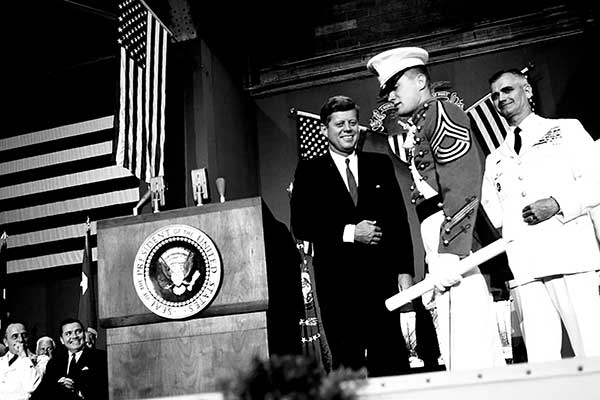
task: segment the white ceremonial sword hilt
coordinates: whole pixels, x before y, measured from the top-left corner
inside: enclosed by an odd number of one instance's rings
[[[481,264],[506,251],[507,245],[510,241],[503,239],[499,239],[494,242],[478,250],[460,261],[458,265],[460,274],[463,275],[472,269]],[[421,296],[434,288],[433,282],[431,278],[427,277],[425,279],[387,299],[384,304],[389,311],[393,311]]]

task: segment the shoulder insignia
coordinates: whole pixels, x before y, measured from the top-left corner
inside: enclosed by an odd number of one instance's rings
[[[470,148],[471,142],[468,129],[452,121],[446,112],[441,102],[437,108],[437,114],[436,127],[431,140],[432,148],[438,162],[442,164],[456,160],[466,154]]]

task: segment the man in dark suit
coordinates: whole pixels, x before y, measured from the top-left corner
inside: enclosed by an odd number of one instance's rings
[[[64,347],[57,350],[47,365],[43,380],[36,398],[52,398],[68,400],[73,399],[95,400],[108,399],[107,360],[104,352],[89,348],[85,344],[85,332],[82,324],[78,319],[68,318],[61,322],[60,340]]]
[[[390,159],[385,155],[369,153],[356,153],[355,148],[359,137],[358,106],[347,96],[334,96],[327,100],[321,110],[321,132],[329,140],[329,153],[321,157],[300,162],[295,173],[291,202],[291,226],[297,239],[314,243],[315,286],[320,305],[324,332],[331,350],[334,369],[341,366],[356,369],[366,366],[371,377],[400,374],[409,372],[408,355],[400,327],[398,312],[388,312],[384,304],[386,299],[412,284],[413,266],[412,244],[405,208]]]

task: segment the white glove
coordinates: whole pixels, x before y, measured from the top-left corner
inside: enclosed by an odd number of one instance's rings
[[[458,255],[447,253],[437,254],[427,257],[427,262],[428,264],[430,277],[435,288],[442,292],[461,281],[462,277],[459,272],[459,263],[460,259]]]

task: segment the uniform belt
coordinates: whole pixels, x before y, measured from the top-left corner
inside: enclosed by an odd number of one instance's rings
[[[439,205],[442,201],[441,195],[437,195],[430,198],[424,200],[416,205],[416,211],[419,222],[423,222],[425,219],[439,211],[441,209]]]

